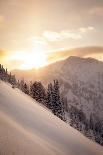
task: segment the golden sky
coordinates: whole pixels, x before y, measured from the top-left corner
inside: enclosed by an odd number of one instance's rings
[[[0,63],[2,63],[10,69],[28,69],[34,67],[38,68],[52,62],[63,59],[68,56],[73,55],[79,56],[78,52],[74,52],[73,50],[69,51],[71,49],[79,47],[85,47],[90,46],[95,47],[99,47],[103,46],[103,0],[61,0],[4,0],[0,0]],[[103,52],[99,50],[81,52],[80,56],[91,56],[103,61],[102,56]]]
[[[38,52],[32,51],[24,51],[10,52],[0,51],[0,61],[6,68],[7,66],[9,70],[17,69],[21,69],[25,70],[29,69],[42,67],[54,62],[62,60],[68,58],[70,56],[76,56],[85,58],[87,57],[91,57],[97,59],[101,61],[103,61],[103,47],[83,47],[81,48],[77,48],[69,50],[53,51],[46,52],[42,50],[39,49]]]

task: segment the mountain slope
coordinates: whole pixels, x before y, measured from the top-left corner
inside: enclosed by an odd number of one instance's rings
[[[33,80],[31,81],[39,80],[41,81],[46,85],[55,79],[58,79],[60,83],[61,87],[61,92],[63,96],[63,97],[67,98],[68,105],[72,105],[78,107],[76,108],[82,109],[88,119],[89,119],[92,112],[94,116],[103,121],[103,103],[102,105],[103,97],[103,62],[101,62],[92,58],[81,58],[72,56],[67,59],[64,60],[48,66],[41,69],[36,72],[35,70],[28,71],[22,72],[23,71],[19,72],[20,71],[15,72],[17,77],[21,77],[18,75],[21,75],[26,79],[24,80]],[[23,75],[23,74],[24,72],[24,76]]]
[[[78,132],[60,120],[52,114],[32,100],[31,98],[23,94],[18,90],[14,90],[8,85],[2,82],[0,82],[0,155],[30,155],[35,155],[33,154],[40,155],[70,155],[102,155],[103,153],[103,148],[87,139]]]

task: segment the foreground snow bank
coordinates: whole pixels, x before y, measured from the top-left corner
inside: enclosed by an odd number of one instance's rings
[[[62,121],[56,117],[51,113],[39,105],[35,102],[29,97],[17,90],[12,89],[10,86],[2,82],[0,82],[0,155],[103,155],[103,148],[100,146],[92,142],[86,138],[77,131],[72,128],[67,124]]]

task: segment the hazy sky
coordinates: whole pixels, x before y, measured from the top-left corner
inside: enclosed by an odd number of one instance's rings
[[[0,49],[5,51],[7,54],[28,51],[26,52],[50,51],[68,49],[76,47],[87,46],[103,46],[103,0],[0,0]],[[0,54],[4,52],[0,52]]]

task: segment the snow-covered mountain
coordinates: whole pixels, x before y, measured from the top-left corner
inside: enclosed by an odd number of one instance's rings
[[[60,80],[61,86],[61,91],[64,97],[65,96],[66,97],[69,105],[74,105],[80,109],[82,109],[85,113],[87,117],[90,117],[90,114],[93,113],[98,117],[103,120],[103,63],[94,59],[90,58],[85,59],[76,57],[71,57],[67,59],[54,65],[48,67],[48,69],[46,77],[47,77],[51,80],[52,78],[52,80],[56,78]]]
[[[53,115],[53,114],[33,100],[28,96],[24,94],[17,89],[12,89],[11,86],[0,81],[0,155],[32,155],[36,154],[37,155],[69,155],[69,154],[74,155],[102,155],[103,153],[103,148],[97,144],[89,140],[82,135],[77,131]]]
[[[28,72],[29,71],[19,72],[15,72],[18,78],[20,78],[19,74],[20,75],[22,75],[22,77],[24,72],[24,78],[26,80],[33,80],[31,81],[39,80],[43,82],[46,85],[52,81],[52,80],[57,79],[60,81],[61,87],[61,92],[63,96],[63,97],[67,98],[67,101],[68,105],[73,105],[80,109],[85,113],[87,118],[89,119],[91,114],[94,115],[95,119],[98,119],[103,120],[103,62],[101,62],[92,58],[83,58],[71,56],[67,59],[53,64],[43,68],[38,71],[33,70]]]

